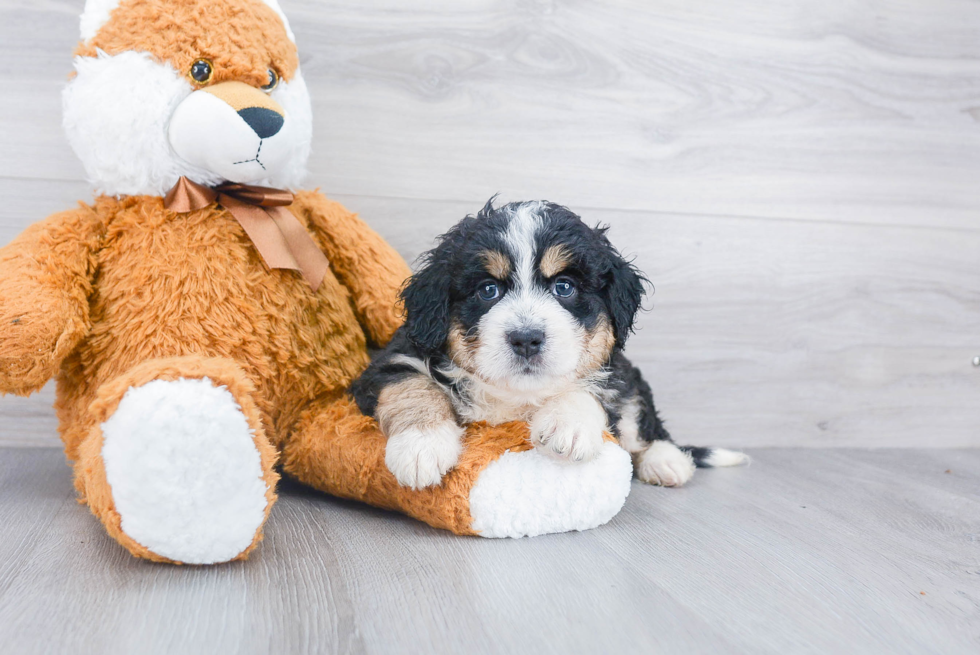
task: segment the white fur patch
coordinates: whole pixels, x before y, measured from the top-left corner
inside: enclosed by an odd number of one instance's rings
[[[639,434],[639,427],[638,422],[640,411],[640,407],[638,398],[634,397],[622,405],[620,413],[621,417],[617,425],[617,430],[619,434],[619,441],[621,446],[630,453],[637,453],[643,450],[646,446],[647,442],[641,441]]]
[[[259,454],[246,418],[230,392],[205,380],[154,381],[127,391],[114,414],[101,426],[104,438],[102,451],[107,479],[125,533],[155,554],[189,564],[210,564],[231,560],[248,547],[264,521],[267,501]]]
[[[691,455],[681,450],[672,442],[658,440],[651,443],[649,447],[637,456],[636,467],[637,476],[646,483],[671,487],[681,486],[690,480],[694,473],[696,468]]]
[[[484,470],[470,492],[469,502],[473,529],[484,537],[520,537],[594,528],[607,522],[620,511],[630,490],[632,467],[629,455],[614,443],[605,442],[596,458],[588,463],[570,464],[545,455],[536,449],[517,453],[508,451]]]
[[[289,82],[281,81],[270,96],[284,108],[291,133],[290,144],[290,158],[275,171],[272,171],[267,183],[268,186],[295,189],[300,188],[307,175],[307,164],[310,155],[313,135],[313,116],[310,95],[301,70],[297,68],[293,77]]]
[[[743,453],[736,451],[720,448],[712,448],[708,457],[706,458],[705,463],[712,467],[726,467],[743,465],[750,463],[750,458]]]
[[[113,57],[101,52],[97,57],[75,57],[76,74],[63,91],[63,123],[69,142],[85,168],[88,179],[99,193],[109,195],[161,195],[174,184],[181,174],[192,173],[189,177],[203,184],[213,184],[220,180],[203,170],[190,171],[180,166],[168,143],[166,127],[176,106],[193,91],[189,82],[169,65],[157,62],[147,53],[124,52]]]
[[[535,250],[535,237],[542,225],[542,219],[540,215],[541,202],[532,201],[521,204],[511,216],[504,238],[508,244],[514,257],[514,277],[518,287],[528,288],[533,287]]]
[[[63,92],[64,126],[69,142],[84,166],[89,180],[97,193],[114,196],[131,195],[164,195],[182,175],[197,183],[212,186],[226,180],[276,187],[297,188],[304,179],[312,132],[312,114],[307,88],[300,72],[288,83],[282,81],[272,96],[285,110],[285,123],[280,135],[270,138],[265,146],[268,163],[261,177],[255,177],[255,171],[242,166],[242,178],[237,180],[237,171],[230,169],[213,170],[208,161],[189,162],[173,151],[169,137],[170,120],[177,109],[194,91],[185,77],[168,64],[157,62],[147,53],[125,52],[112,56],[101,51],[97,57],[75,57],[76,74]],[[243,122],[233,111],[228,117],[229,125]],[[214,139],[228,136],[219,130]]]
[[[456,465],[462,450],[461,438],[465,430],[452,422],[446,422],[438,426],[424,430],[412,428],[388,437],[385,454],[385,463],[400,485],[415,489],[419,489],[439,484],[446,473]]]
[[[579,391],[560,395],[552,399],[537,411],[530,423],[531,442],[538,448],[549,454],[577,462],[592,460],[601,450],[603,443],[603,434],[607,427],[607,415],[597,400],[586,392]]]
[[[120,0],[87,0],[82,14],[80,18],[80,37],[83,42],[87,42],[95,36],[101,27],[107,23],[110,17],[111,12],[120,4]]]

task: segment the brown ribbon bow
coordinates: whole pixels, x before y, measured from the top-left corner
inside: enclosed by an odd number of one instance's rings
[[[229,211],[245,231],[269,268],[300,271],[315,293],[329,268],[328,260],[298,219],[286,207],[294,201],[294,195],[287,190],[231,183],[227,183],[211,188],[196,183],[182,176],[164,197],[164,206],[173,212],[184,213],[201,209],[216,201]]]

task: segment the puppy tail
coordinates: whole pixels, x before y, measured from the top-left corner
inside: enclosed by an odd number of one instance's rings
[[[746,465],[750,463],[750,458],[743,453],[736,451],[720,448],[713,448],[690,446],[679,446],[680,450],[686,453],[690,454],[696,466],[700,468],[726,467],[733,466]]]

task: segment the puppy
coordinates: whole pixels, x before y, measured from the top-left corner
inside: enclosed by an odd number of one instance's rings
[[[386,464],[401,485],[418,489],[437,484],[458,461],[465,425],[479,420],[494,424],[517,420],[529,422],[532,444],[554,456],[576,462],[591,460],[602,446],[604,431],[609,430],[634,457],[635,472],[644,482],[677,487],[689,481],[696,467],[728,466],[747,462],[745,455],[730,450],[675,446],[658,415],[648,383],[622,352],[644,294],[643,277],[607,240],[604,228],[591,228],[566,207],[543,201],[512,203],[495,209],[491,201],[475,216],[469,216],[440,238],[438,246],[423,256],[421,267],[402,292],[407,322],[349,390],[362,412],[375,418],[387,437]]]

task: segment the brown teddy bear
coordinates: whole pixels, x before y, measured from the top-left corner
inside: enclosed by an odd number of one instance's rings
[[[30,394],[57,376],[57,410],[67,457],[73,462],[77,491],[113,537],[135,555],[158,561],[212,563],[244,558],[256,547],[275,497],[277,457],[285,472],[318,489],[400,510],[457,533],[511,536],[593,527],[619,512],[629,488],[629,457],[615,445],[607,458],[579,467],[556,468],[529,449],[524,425],[472,428],[461,463],[440,487],[417,491],[399,487],[384,465],[384,437],[345,395],[345,389],[368,363],[367,342],[384,345],[402,321],[396,307],[397,291],[411,272],[397,253],[355,215],[316,192],[280,190],[300,186],[311,141],[312,113],[292,34],[276,0],[88,0],[81,20],[82,38],[64,97],[65,130],[98,194],[94,202],[38,222],[0,251],[0,393]]]

